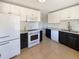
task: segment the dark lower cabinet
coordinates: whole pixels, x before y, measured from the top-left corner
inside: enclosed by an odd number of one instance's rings
[[[51,40],[51,29],[46,29],[46,37],[50,38]]]
[[[63,44],[68,46],[69,44],[68,33],[59,31],[59,42]]]
[[[20,39],[21,43],[21,49],[28,47],[28,33],[24,33],[20,35],[21,37],[21,41]]]
[[[43,38],[43,31],[40,31],[40,42],[42,42]]]
[[[21,46],[20,44],[21,48],[22,49],[28,47],[28,33],[22,33],[20,36],[21,40],[20,39]],[[42,35],[43,37],[43,31],[40,31],[40,41],[41,43],[43,39]],[[37,37],[32,37],[35,38]]]
[[[60,31],[59,34],[59,42],[63,44],[72,48],[79,51],[79,35],[70,33]]]
[[[70,34],[69,39],[70,40],[69,43],[70,41],[69,47],[73,48],[79,51],[79,35],[74,34]]]

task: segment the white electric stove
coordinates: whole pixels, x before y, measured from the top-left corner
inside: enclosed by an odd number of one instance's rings
[[[40,30],[28,30],[28,48],[29,48],[36,45],[40,43]]]

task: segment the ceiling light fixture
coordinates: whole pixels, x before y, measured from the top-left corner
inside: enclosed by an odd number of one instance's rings
[[[47,0],[37,0],[41,3],[43,3]]]

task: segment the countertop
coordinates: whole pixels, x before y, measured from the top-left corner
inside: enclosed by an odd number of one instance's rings
[[[20,34],[27,33],[29,32],[27,31],[20,31]]]
[[[75,31],[67,31],[63,30],[63,32],[66,32],[74,34],[78,34],[79,36],[79,32]]]
[[[56,28],[48,27],[48,29],[59,31],[66,32],[74,34],[79,34],[79,31],[69,31],[66,29],[62,29]]]
[[[56,28],[48,27],[48,29],[60,31],[62,31],[62,29]]]
[[[34,29],[32,30],[33,29],[29,30],[23,31],[25,30],[20,31],[20,34],[27,33],[31,31],[41,31],[43,29]]]

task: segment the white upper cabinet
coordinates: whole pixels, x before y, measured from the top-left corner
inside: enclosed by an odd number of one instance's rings
[[[52,21],[53,17],[52,13],[49,13],[48,16],[48,23],[52,23],[50,22],[53,21],[53,19]]]
[[[60,11],[61,15],[59,16],[61,16],[61,20],[69,20],[70,18],[70,9],[65,9]]]
[[[79,19],[79,5],[74,7],[69,8],[70,10],[70,18],[73,19]]]
[[[33,10],[32,13],[33,20],[38,21],[40,21],[40,12],[38,11]]]
[[[79,19],[79,5],[77,6],[76,6],[62,10],[61,11],[61,17],[62,19],[60,20],[66,20],[75,19]]]
[[[35,17],[36,15],[36,20],[41,21],[41,12],[40,11],[36,11]]]
[[[77,6],[76,6],[65,9],[55,12],[51,13],[48,14],[48,23],[58,23],[63,20],[78,19],[79,19],[79,5]]]
[[[36,10],[29,9],[29,12],[26,13],[28,13],[27,17],[27,21],[40,21],[40,16],[41,18],[40,13],[40,11],[36,11]]]
[[[10,13],[10,6],[12,5],[9,4],[0,2],[0,13]]]
[[[59,12],[55,12],[53,13],[49,13],[48,16],[48,23],[59,23],[60,21],[60,13]]]
[[[20,15],[20,7],[15,5],[11,5],[10,9],[10,13],[16,15]]]
[[[31,9],[18,6],[6,3],[2,2],[0,2],[0,13],[6,13],[10,14],[19,15],[21,19],[21,21],[40,21],[40,11],[35,10]]]
[[[49,13],[48,16],[48,23],[54,23],[54,14],[53,13]]]
[[[20,7],[20,15],[21,21],[26,21],[27,19],[27,11],[28,13],[27,8]]]

